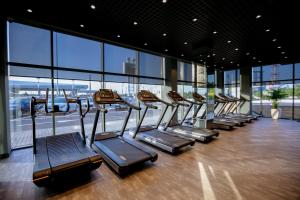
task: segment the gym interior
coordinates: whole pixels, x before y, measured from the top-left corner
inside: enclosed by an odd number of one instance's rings
[[[212,0],[101,0],[67,1],[63,0],[27,1],[10,0],[0,2],[0,188],[0,199],[103,199],[107,200],[128,199],[201,199],[205,200],[286,199],[300,199],[300,32],[297,28],[298,8],[296,1],[253,0],[234,0],[230,1]]]

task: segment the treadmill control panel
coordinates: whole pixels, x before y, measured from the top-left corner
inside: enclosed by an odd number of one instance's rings
[[[205,101],[206,99],[201,95],[195,92],[191,95],[193,95],[193,99],[199,102]]]
[[[124,102],[119,95],[115,92],[114,92],[110,89],[100,89],[100,90],[94,93],[94,101],[99,104],[115,104],[124,103]]]
[[[168,91],[168,96],[174,101],[184,101],[184,98],[175,91],[170,91],[169,93]]]
[[[138,92],[137,97],[140,101],[147,102],[155,102],[160,100],[156,97],[156,95],[147,90],[140,90],[142,91]]]

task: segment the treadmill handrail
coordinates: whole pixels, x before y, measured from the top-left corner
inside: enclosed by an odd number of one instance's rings
[[[32,96],[30,104],[30,112],[32,120],[32,124],[33,140],[33,153],[36,154],[36,123],[35,125],[36,111],[35,106],[39,104],[44,104],[45,109],[45,113],[49,113],[47,105],[48,105],[48,98],[49,88],[47,88],[46,91],[46,97],[44,98],[37,98],[33,96]],[[83,118],[84,118],[87,112],[86,111],[83,115],[82,111],[82,107],[81,100],[80,101],[79,97],[75,98],[68,98],[66,94],[64,88],[63,90],[64,96],[66,100],[67,106],[67,110],[63,111],[55,111],[53,108],[52,111],[50,113],[54,114],[58,112],[67,113],[69,112],[69,107],[70,109],[69,103],[79,104],[79,111],[81,126],[81,131],[83,143],[86,143],[85,136],[85,131],[83,122]],[[89,111],[89,108],[86,110]]]

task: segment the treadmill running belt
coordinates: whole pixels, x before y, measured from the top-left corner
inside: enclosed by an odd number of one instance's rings
[[[172,131],[179,132],[186,135],[193,134],[197,134],[205,136],[209,136],[208,137],[217,134],[213,131],[211,130],[204,130],[196,128],[193,128],[185,126],[179,126],[181,127],[173,126],[173,127],[171,126]]]
[[[105,154],[116,163],[120,166],[125,166],[147,160],[152,156],[150,155],[145,152],[126,142],[119,138],[110,138],[112,139],[108,139],[99,141],[95,141],[95,145]]]
[[[160,132],[156,130],[153,130],[145,132],[140,132],[138,135],[138,137],[142,137],[147,136],[145,137],[155,138],[155,140],[159,141],[159,142],[168,146],[175,147],[179,147],[184,146],[191,143],[191,141],[186,139],[183,139],[179,137],[163,133]]]

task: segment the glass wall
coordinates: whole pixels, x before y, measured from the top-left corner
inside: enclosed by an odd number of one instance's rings
[[[136,94],[139,90],[144,89],[149,90],[161,98],[164,85],[164,71],[163,58],[159,56],[133,50],[97,41],[16,23],[9,23],[9,60],[10,106],[11,120],[10,118],[12,141],[12,148],[16,148],[32,145],[32,123],[29,111],[30,105],[29,103],[32,96],[45,98],[47,88],[49,88],[49,95],[48,106],[51,110],[52,102],[52,94],[54,98],[54,104],[58,106],[60,110],[66,110],[66,102],[62,91],[65,90],[67,96],[75,98],[79,96],[82,100],[83,109],[86,109],[88,100],[91,106],[90,112],[84,118],[87,137],[91,132],[95,114],[95,107],[92,97],[93,93],[101,88],[107,88],[117,92],[126,100],[130,103],[138,105],[139,103],[136,98]],[[60,134],[72,131],[80,131],[78,109],[78,105],[70,105],[70,112],[66,114],[55,115],[54,117],[45,114],[43,105],[38,108],[37,127],[37,136],[41,137],[54,134]],[[120,129],[127,113],[125,106],[111,105],[106,105],[108,112],[105,119],[106,130],[113,131]],[[158,105],[159,110],[150,110],[145,119],[145,124],[155,124],[159,116],[161,109],[161,105]],[[127,128],[134,127],[138,121],[140,112],[133,111],[128,123]],[[98,124],[97,132],[101,131],[102,121],[100,117]]]
[[[240,73],[239,69],[235,69],[237,70],[230,70],[224,71],[224,94],[229,96],[238,97],[239,99],[240,93]]]
[[[297,89],[299,78],[298,76],[299,64],[287,64],[285,65],[276,64],[272,65],[252,67],[252,105],[253,111],[257,112],[261,114],[266,117],[271,117],[271,101],[268,96],[270,91],[274,89],[280,89],[285,94],[285,98],[281,99],[279,102],[279,107],[281,110],[281,118],[291,119],[295,118],[296,120],[299,113],[299,104],[297,94]]]

